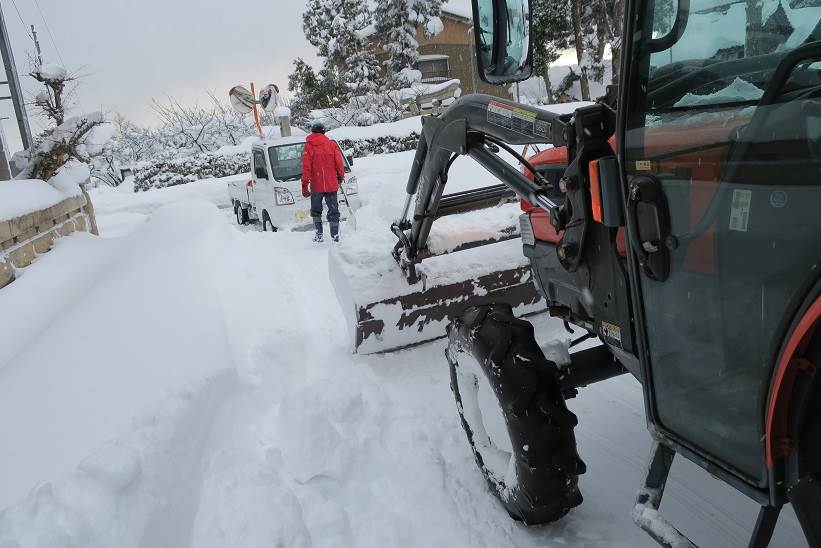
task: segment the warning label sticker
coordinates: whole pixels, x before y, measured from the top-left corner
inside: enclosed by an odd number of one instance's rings
[[[729,229],[734,231],[747,232],[748,228],[750,210],[752,195],[752,190],[742,190],[738,189],[733,191],[732,202],[730,216]]]
[[[621,348],[622,348],[622,343],[621,330],[619,326],[602,320],[600,329],[601,331],[601,335],[605,343]]]
[[[550,123],[542,120],[538,120],[536,113],[522,108],[516,107],[495,101],[489,103],[487,111],[487,119],[489,123],[508,129],[527,136],[550,138]]]

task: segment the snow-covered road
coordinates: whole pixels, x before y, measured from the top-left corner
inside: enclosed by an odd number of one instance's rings
[[[569,406],[579,415],[578,442],[589,471],[580,481],[586,503],[554,526],[528,528],[512,521],[486,488],[459,426],[441,342],[387,355],[352,356],[346,328],[328,280],[327,245],[313,245],[305,233],[262,233],[254,227],[237,228],[225,203],[224,180],[134,195],[114,193],[95,196],[103,239],[80,234],[64,239],[0,294],[0,324],[20,327],[0,332],[0,434],[6,449],[0,455],[0,524],[0,546],[99,547],[542,547],[651,547],[655,544],[631,524],[630,513],[650,449],[639,384],[626,376],[585,389]],[[757,514],[754,504],[685,461],[676,462],[662,510],[704,548],[744,547]],[[403,185],[384,176],[385,163],[397,174],[406,172],[410,154],[361,160],[363,194]],[[793,548],[805,545],[791,511],[786,511],[772,546]],[[541,316],[534,320],[543,341],[566,336],[561,325]]]

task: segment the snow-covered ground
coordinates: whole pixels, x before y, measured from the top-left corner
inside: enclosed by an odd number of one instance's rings
[[[22,272],[18,280],[0,292],[0,454],[0,546],[97,547],[414,547],[653,547],[654,543],[631,524],[630,513],[650,449],[639,384],[626,376],[588,388],[569,404],[581,420],[576,436],[589,471],[580,481],[586,502],[558,524],[530,529],[511,520],[485,487],[458,422],[441,341],[389,355],[351,356],[347,331],[328,279],[328,244],[313,245],[305,233],[263,233],[255,227],[237,227],[227,201],[224,179],[140,193],[98,190],[93,196],[102,238],[79,234],[59,240],[55,249]],[[662,510],[704,548],[743,546],[756,518],[756,505],[685,461],[675,463]],[[358,212],[358,230],[371,232],[374,247],[393,243],[384,221],[398,214],[412,152],[356,160],[364,207]],[[780,522],[773,546],[791,548],[805,545],[791,511]],[[451,180],[457,188],[487,181],[468,159],[456,162]],[[534,319],[542,342],[566,336],[561,325],[541,316]]]

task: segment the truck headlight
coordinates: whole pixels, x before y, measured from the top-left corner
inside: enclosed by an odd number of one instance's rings
[[[291,205],[295,203],[294,198],[292,194],[288,189],[280,187],[275,187],[274,190],[275,197],[275,201],[277,206],[286,205]]]
[[[345,185],[345,191],[349,194],[358,194],[358,181],[356,176],[351,176],[345,180],[343,184]]]

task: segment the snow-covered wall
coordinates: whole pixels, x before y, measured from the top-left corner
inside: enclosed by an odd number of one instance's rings
[[[29,266],[37,256],[50,251],[56,239],[78,231],[97,233],[96,222],[92,205],[87,193],[75,185],[64,188],[38,180],[13,180],[0,183],[0,289],[16,279],[17,270]]]

